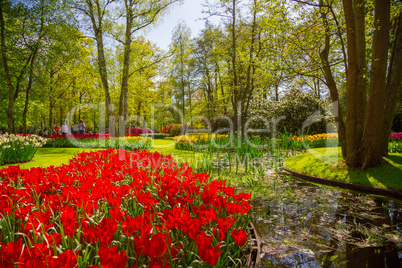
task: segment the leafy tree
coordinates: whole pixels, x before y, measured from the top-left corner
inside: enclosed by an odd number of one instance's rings
[[[179,0],[124,0],[124,7],[125,27],[124,40],[119,40],[123,45],[124,55],[120,96],[119,107],[119,116],[127,117],[127,113],[128,103],[127,99],[130,64],[131,46],[133,34],[146,27],[154,23],[170,5],[179,1]]]
[[[174,29],[172,38],[171,49],[173,51],[172,64],[173,68],[170,76],[173,87],[178,89],[178,92],[175,94],[177,99],[181,101],[181,107],[183,116],[181,124],[185,125],[186,121],[186,94],[189,99],[189,95],[186,89],[188,88],[190,83],[188,79],[186,79],[186,74],[191,73],[190,64],[191,58],[192,48],[190,44],[191,31],[185,23],[186,22],[180,22],[176,28]]]
[[[335,119],[338,123],[340,140],[344,157],[348,166],[353,167],[367,168],[381,164],[382,155],[387,152],[388,140],[396,104],[396,95],[401,83],[402,76],[400,76],[402,59],[400,46],[402,45],[400,19],[401,10],[397,11],[395,16],[393,45],[389,54],[391,5],[389,1],[374,1],[374,31],[371,46],[366,39],[366,17],[365,2],[344,0],[343,8],[347,32],[346,72],[347,90],[346,122],[344,123],[339,104],[337,104],[338,115]],[[339,100],[339,95],[328,60],[330,48],[330,36],[329,27],[325,26],[325,47],[320,55],[333,102]],[[319,7],[324,25],[328,25],[327,12],[331,10],[331,5],[320,0]],[[371,63],[367,64],[366,58],[368,51],[371,55]]]

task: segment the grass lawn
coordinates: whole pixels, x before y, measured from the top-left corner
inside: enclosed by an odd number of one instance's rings
[[[14,164],[8,164],[0,166],[1,167],[6,167],[12,165],[20,165],[21,168],[26,169],[33,167],[48,167],[52,165],[55,166],[60,166],[63,164],[68,164],[71,158],[79,153],[84,152],[97,151],[101,149],[94,149],[72,148],[39,148],[35,154],[34,158],[30,162]]]
[[[38,148],[37,152],[31,162],[22,163],[14,164],[9,164],[0,166],[0,168],[9,166],[10,165],[20,165],[21,168],[27,169],[33,167],[38,167],[59,166],[63,164],[68,164],[70,159],[75,156],[79,153],[84,152],[88,152],[95,151],[103,149],[94,149],[72,148]],[[155,139],[153,148],[151,152],[157,151],[164,155],[170,155],[174,157],[175,161],[180,163],[187,162],[194,163],[194,161],[202,161],[202,154],[198,153],[194,154],[193,152],[187,151],[182,151],[174,149],[174,142],[172,138],[166,138],[164,139]]]
[[[179,150],[175,149],[174,147],[175,143],[173,139],[171,138],[166,138],[164,139],[156,139],[154,140],[153,149],[149,150],[152,152],[158,151],[160,153],[164,155],[170,155],[174,158],[176,162],[181,163],[187,162],[194,163],[194,161],[202,162],[203,156],[201,153],[195,153],[191,151]]]
[[[347,169],[342,158],[340,147],[337,148],[322,148],[310,150],[303,154],[289,158],[284,162],[284,166],[289,169],[294,170],[299,172],[324,178],[359,184],[375,187],[398,190],[402,190],[402,153],[390,153],[389,156],[383,158],[384,162],[381,166],[371,168],[365,171],[354,169]]]

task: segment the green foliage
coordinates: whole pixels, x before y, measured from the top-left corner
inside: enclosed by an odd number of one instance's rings
[[[402,141],[390,141],[388,147],[388,151],[392,153],[402,153]]]
[[[142,137],[149,137],[153,139],[164,139],[166,135],[163,133],[150,133],[146,134],[141,134]]]
[[[181,135],[181,133],[182,125],[180,124],[173,124],[173,125],[169,133],[171,137],[173,137]]]

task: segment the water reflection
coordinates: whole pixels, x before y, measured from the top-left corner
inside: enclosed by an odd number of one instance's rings
[[[262,251],[261,267],[402,267],[402,245],[401,241],[402,221],[402,202],[395,200],[385,200],[342,190],[315,185],[297,180],[287,180],[273,175],[268,183],[276,189],[273,193],[256,199],[253,205],[253,221],[262,240]]]

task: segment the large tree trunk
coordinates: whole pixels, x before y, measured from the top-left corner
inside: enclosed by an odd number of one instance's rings
[[[374,20],[373,53],[372,58],[370,80],[368,106],[365,122],[365,127],[363,139],[362,156],[362,168],[364,169],[381,164],[382,159],[382,140],[384,136],[384,123],[386,92],[386,76],[388,51],[390,22],[390,0],[384,0],[380,1],[376,0],[374,6],[375,11]]]
[[[13,111],[14,105],[14,88],[11,81],[11,77],[9,71],[7,57],[6,53],[5,32],[5,24],[3,14],[3,5],[5,4],[3,0],[0,0],[0,20],[1,42],[1,49],[3,66],[6,78],[9,96],[9,100],[7,114],[7,118],[8,130],[11,134],[15,132],[14,125]]]
[[[402,76],[401,72],[402,68],[402,10],[396,16],[394,22],[394,38],[392,43],[391,54],[388,70],[386,90],[385,114],[384,129],[383,145],[382,147],[383,155],[388,155],[388,145],[389,137],[391,133],[391,129],[394,116],[398,100],[398,91],[402,91]]]
[[[364,28],[365,24],[364,19],[364,0],[358,0],[354,1],[350,0],[343,0],[343,4],[345,13],[345,17],[347,32],[347,52],[348,56],[347,83],[347,101],[346,124],[346,162],[349,167],[359,167],[361,163],[360,151],[363,133],[366,104],[366,87],[365,82],[366,66],[363,65],[365,56]],[[360,15],[354,15],[358,13]]]

